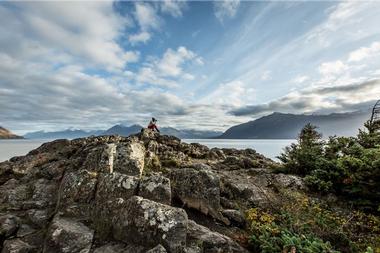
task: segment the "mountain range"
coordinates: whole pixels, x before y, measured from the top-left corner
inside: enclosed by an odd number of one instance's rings
[[[353,136],[358,133],[358,129],[363,127],[363,123],[370,118],[370,111],[363,112],[359,112],[338,113],[334,113],[326,115],[314,115],[300,114],[280,113],[276,112],[249,122],[233,126],[224,132],[197,130],[181,130],[170,127],[164,127],[160,128],[161,134],[172,135],[182,139],[204,139],[208,138],[227,139],[292,139],[297,138],[299,132],[306,123],[311,123],[317,126],[319,131],[326,137],[334,135],[343,136]],[[32,139],[71,139],[91,136],[92,135],[110,135],[117,134],[123,136],[128,136],[139,132],[143,127],[137,124],[128,126],[122,125],[116,125],[106,130],[97,130],[89,131],[68,129],[63,131],[50,132],[40,131],[28,133],[24,135],[25,138]]]
[[[271,114],[252,121],[234,126],[225,131],[219,138],[224,139],[293,139],[297,138],[298,134],[304,125],[308,123],[318,126],[318,131],[322,133],[324,137],[336,135],[339,136],[353,136],[357,134],[359,128],[363,128],[363,124],[370,118],[370,111],[366,112],[333,113],[326,115],[307,115],[303,114],[299,115],[294,114],[276,113]]]
[[[23,139],[23,137],[21,136],[16,135],[12,133],[12,132],[7,129],[0,126],[0,139]]]
[[[61,131],[49,132],[42,131],[32,132],[25,134],[24,137],[28,139],[70,139],[86,137],[93,135],[97,136],[100,135],[115,135],[128,136],[140,132],[143,127],[140,125],[135,124],[130,126],[116,125],[106,130],[95,130],[91,131],[79,130],[75,130],[69,129]],[[163,127],[159,129],[161,133],[167,135],[172,135],[182,139],[197,139],[214,138],[221,135],[223,132],[214,131],[188,130],[180,130],[170,127]]]

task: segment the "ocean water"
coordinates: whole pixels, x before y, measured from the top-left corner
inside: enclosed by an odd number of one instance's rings
[[[221,148],[232,148],[241,149],[250,148],[254,149],[258,152],[268,157],[273,159],[277,156],[282,152],[283,148],[289,145],[296,140],[272,139],[254,139],[246,140],[224,139],[184,139],[181,141],[188,143],[199,143],[207,146],[210,148],[216,147]],[[42,144],[52,140],[0,140],[0,162],[10,159],[11,157],[25,155],[30,151],[38,147]]]
[[[11,157],[25,155],[30,151],[38,147],[42,144],[49,141],[50,140],[28,140],[17,139],[13,140],[0,140],[0,162],[10,159]]]
[[[264,155],[269,158],[276,160],[276,156],[280,155],[284,148],[292,143],[296,142],[296,140],[290,139],[243,139],[245,140],[239,139],[184,139],[181,141],[188,143],[199,143],[211,148],[217,147],[218,148],[231,148],[242,149],[251,148]]]

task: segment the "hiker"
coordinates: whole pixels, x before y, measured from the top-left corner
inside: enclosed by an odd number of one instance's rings
[[[148,126],[148,130],[149,128],[150,130],[160,132],[156,125],[157,121],[155,118],[152,118],[152,119],[149,124]]]

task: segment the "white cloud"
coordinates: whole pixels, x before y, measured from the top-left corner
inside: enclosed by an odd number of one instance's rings
[[[264,104],[244,106],[240,108],[231,111],[232,115],[241,116],[254,115],[256,116],[270,113],[276,111],[295,113],[329,112],[358,110],[363,105],[367,105],[378,99],[378,95],[380,91],[380,80],[375,79],[357,83],[352,83],[339,86],[306,88],[299,91],[294,91],[280,98]]]
[[[222,23],[223,23],[224,19],[227,18],[232,18],[235,16],[240,4],[240,0],[222,0],[218,1],[214,1],[214,13],[218,20]]]
[[[128,51],[124,53],[124,55],[123,59],[124,59],[126,63],[135,62],[137,62],[139,59],[140,53],[136,51]]]
[[[348,69],[348,66],[341,61],[339,59],[338,61],[328,62],[322,63],[319,67],[318,69],[320,73],[324,76],[335,76],[339,74],[340,74]]]
[[[135,34],[133,34],[128,37],[129,40],[132,45],[135,45],[142,42],[143,43],[144,43],[148,42],[151,38],[151,34],[145,31]]]
[[[134,16],[138,23],[142,31],[146,31],[150,29],[156,29],[160,27],[161,20],[160,19],[152,5],[149,4],[149,3],[137,2],[135,4],[135,9]]]
[[[170,48],[166,50],[161,59],[154,59],[150,61],[145,63],[145,67],[140,68],[135,77],[136,82],[140,84],[147,84],[156,85],[169,88],[173,88],[178,87],[177,81],[181,79],[189,80],[193,80],[196,78],[189,73],[185,73],[184,67],[189,63],[193,62],[197,63],[199,61],[200,57],[195,53],[185,47],[181,46],[176,50],[170,49]]]
[[[169,49],[165,52],[162,59],[158,62],[157,63],[157,67],[160,72],[162,76],[167,76],[176,77],[183,73],[182,64],[186,62],[195,58],[196,54],[190,50],[189,50],[184,47],[179,47],[176,52],[175,50]]]
[[[189,80],[194,80],[195,79],[194,75],[188,74],[190,73],[185,73],[183,76],[184,79]]]
[[[0,113],[2,117],[2,123],[12,128],[21,131],[40,130],[43,124],[48,129],[75,127],[88,129],[105,128],[126,118],[134,123],[144,122],[148,115],[155,114],[163,115],[174,114],[179,110],[183,110],[184,104],[181,99],[171,93],[153,89],[136,90],[128,85],[122,79],[119,83],[117,78],[104,78],[84,73],[81,66],[71,65],[56,69],[52,66],[15,59],[6,54],[0,53],[0,59],[3,64],[0,65],[0,78],[2,82],[0,88]],[[129,76],[131,72],[126,71],[124,75]]]
[[[155,85],[167,88],[174,88],[178,87],[178,84],[174,80],[168,79],[162,77],[157,70],[149,67],[142,67],[136,75],[135,80],[137,83],[142,84],[148,84]]]
[[[272,78],[271,73],[272,72],[267,70],[263,72],[261,76],[261,80],[266,81],[271,80]]]
[[[183,15],[182,11],[187,5],[185,1],[171,0],[164,0],[161,2],[161,10],[163,13],[167,13],[173,16],[174,17],[180,17]]]
[[[380,54],[380,42],[374,42],[368,47],[362,47],[350,53],[349,56],[348,61],[351,62],[359,62],[368,58],[376,56]]]
[[[241,106],[249,101],[253,102],[252,101],[255,95],[255,92],[253,88],[247,88],[243,82],[239,80],[233,80],[233,81],[222,83],[212,92],[206,96],[201,99],[200,103],[209,104],[215,104],[228,106],[233,107]]]
[[[293,80],[292,78],[292,82],[297,84],[301,84],[310,79],[309,76],[305,75],[300,75],[296,76]]]
[[[359,40],[370,36],[374,34],[378,34],[377,24],[378,22],[376,17],[378,16],[377,10],[379,7],[377,1],[342,1],[332,8],[328,9],[330,12],[326,21],[323,22],[310,32],[305,40],[310,43],[317,44],[325,48],[338,43],[341,43],[343,37],[345,42]],[[363,28],[363,24],[367,24],[364,30]]]
[[[12,56],[33,58],[51,60],[51,54],[62,56],[61,58],[54,58],[55,61],[62,60],[66,62],[76,60],[88,65],[97,65],[113,70],[123,68],[126,62],[124,57],[125,53],[123,49],[118,45],[116,41],[120,35],[122,28],[129,24],[129,20],[119,15],[114,11],[112,2],[101,2],[38,2],[34,3],[22,2],[18,2],[8,3],[13,6],[7,8],[0,5],[0,23],[8,25],[0,27],[0,47]],[[12,9],[17,8],[17,12]]]

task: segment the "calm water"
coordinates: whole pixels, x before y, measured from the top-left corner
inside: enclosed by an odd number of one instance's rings
[[[296,141],[291,139],[251,139],[247,140],[233,139],[185,139],[182,141],[189,143],[199,143],[207,146],[210,148],[216,147],[221,148],[230,148],[243,149],[250,148],[254,149],[258,152],[268,157],[273,159],[281,153],[284,147],[285,147]]]
[[[207,146],[211,148],[215,147],[222,148],[232,148],[241,149],[250,148],[254,149],[258,152],[270,158],[274,159],[278,155],[279,155],[284,147],[295,141],[296,140],[270,140],[266,139],[248,140],[241,140],[219,139],[185,139],[182,141],[189,143],[200,143]],[[0,162],[8,159],[14,156],[19,156],[27,154],[30,151],[38,147],[49,140],[0,140]]]
[[[0,162],[3,161],[7,160],[12,157],[17,156],[25,155],[30,151],[38,147],[49,140],[0,140]]]

